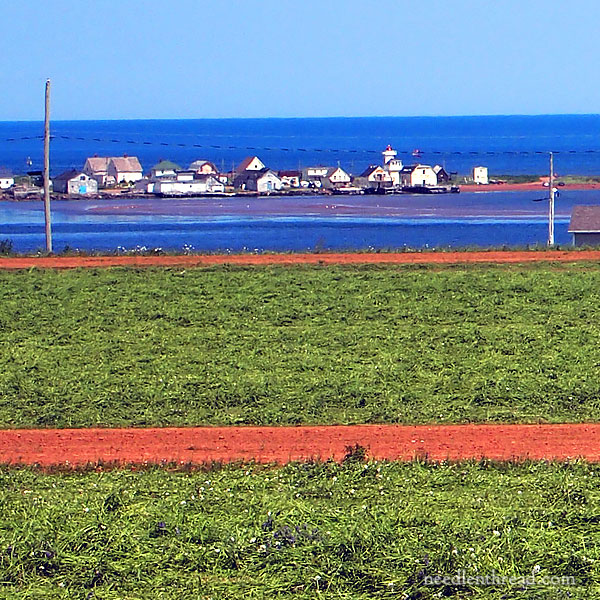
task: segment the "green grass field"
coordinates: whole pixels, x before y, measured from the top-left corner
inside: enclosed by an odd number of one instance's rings
[[[600,268],[597,264],[543,265],[529,266],[381,267],[287,267],[190,269],[132,269],[0,272],[0,427],[39,427],[153,425],[421,422],[561,422],[597,420],[600,413]]]
[[[600,597],[600,534],[598,508],[600,501],[600,469],[595,465],[461,463],[452,465],[416,463],[350,463],[293,464],[280,468],[237,465],[197,472],[171,472],[158,468],[137,472],[127,470],[48,475],[29,470],[0,470],[0,597],[24,600],[47,598],[127,599],[348,598],[422,599],[448,597],[497,599],[518,598],[586,599]],[[536,585],[456,586],[427,586],[425,576],[453,576],[463,569],[468,576],[489,575],[538,578]],[[574,577],[566,586],[541,586],[541,577]]]

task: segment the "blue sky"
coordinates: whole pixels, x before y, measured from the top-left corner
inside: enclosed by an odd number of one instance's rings
[[[600,56],[599,7],[595,0],[560,2],[556,0],[369,0],[275,0],[169,0],[3,0],[2,7],[0,120],[37,120],[43,117],[43,91],[45,78],[52,78],[54,119],[254,117],[600,113],[600,89],[596,80]]]

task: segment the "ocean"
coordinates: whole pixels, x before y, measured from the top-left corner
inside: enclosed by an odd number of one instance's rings
[[[544,116],[326,118],[270,119],[142,120],[108,121],[56,121],[52,123],[51,168],[53,175],[70,168],[82,168],[86,157],[94,155],[137,155],[146,171],[162,158],[170,159],[185,167],[198,158],[210,159],[222,170],[228,170],[247,156],[257,154],[270,168],[291,169],[314,164],[339,165],[357,175],[371,164],[380,164],[382,150],[389,144],[399,151],[399,157],[406,163],[414,162],[413,150],[421,150],[420,163],[445,165],[447,171],[465,174],[478,165],[488,166],[491,174],[545,174],[548,170],[547,152],[555,151],[555,170],[560,174],[600,174],[600,115],[550,115]],[[27,170],[27,157],[33,162],[31,169],[41,169],[43,124],[39,122],[0,122],[0,164],[18,172]]]
[[[221,170],[229,170],[246,156],[256,154],[272,169],[289,169],[312,165],[339,165],[356,175],[372,164],[381,164],[381,151],[390,143],[405,163],[441,164],[450,172],[466,174],[476,165],[488,166],[491,175],[548,173],[548,151],[554,151],[556,174],[600,174],[600,115],[437,117],[406,118],[398,117],[363,118],[85,121],[57,121],[52,123],[51,168],[53,176],[70,168],[81,168],[88,155],[137,155],[146,171],[163,157],[186,167],[197,158],[211,159]],[[544,244],[547,236],[547,201],[537,202],[548,192],[540,187],[539,192],[493,192],[435,196],[387,196],[267,198],[255,199],[119,200],[53,202],[55,249],[67,247],[91,250],[144,247],[174,250],[191,247],[199,251],[278,250],[503,246]],[[0,164],[18,173],[42,169],[42,122],[0,122]],[[0,239],[10,239],[17,251],[33,251],[43,247],[43,213],[40,202],[15,203],[3,201],[0,205]],[[556,242],[569,244],[568,221],[572,205],[600,203],[600,193],[564,191],[557,201]],[[416,148],[422,153],[417,160],[412,154]]]

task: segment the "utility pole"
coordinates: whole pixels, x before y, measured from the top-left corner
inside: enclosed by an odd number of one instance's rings
[[[554,214],[555,210],[554,203],[555,199],[554,184],[554,175],[553,158],[553,154],[554,153],[550,152],[550,165],[549,188],[549,216],[548,245],[553,247],[554,243]]]
[[[50,177],[49,173],[50,167],[50,159],[49,155],[50,143],[50,80],[48,78],[45,88],[45,115],[44,138],[44,169],[43,174],[44,196],[45,225],[46,247],[47,253],[52,253],[53,249],[52,244],[50,201]]]

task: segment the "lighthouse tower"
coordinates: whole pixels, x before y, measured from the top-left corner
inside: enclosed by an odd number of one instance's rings
[[[383,162],[384,166],[388,164],[391,160],[394,160],[397,154],[397,152],[390,146],[392,145],[388,145],[386,149],[382,152],[383,158]]]
[[[401,182],[400,172],[403,167],[402,161],[396,158],[397,152],[389,144],[386,149],[382,152],[383,158],[383,167],[389,174],[394,185],[399,186]]]

